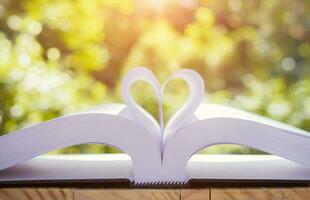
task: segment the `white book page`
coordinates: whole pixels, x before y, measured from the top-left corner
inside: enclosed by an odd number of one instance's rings
[[[155,175],[160,168],[161,161],[160,146],[157,139],[151,134],[140,124],[134,120],[124,116],[124,110],[122,105],[107,105],[76,114],[69,115],[58,118],[10,133],[0,137],[0,170],[8,168],[50,151],[74,145],[86,143],[95,143],[109,145],[117,148],[128,154],[134,163],[134,169],[135,181],[140,182],[145,182],[159,178]]]
[[[137,67],[130,71],[124,78],[122,82],[122,95],[125,103],[130,114],[134,119],[140,123],[152,134],[156,137],[157,136],[159,140],[163,151],[165,147],[165,141],[179,130],[185,124],[192,119],[194,113],[201,103],[204,96],[205,91],[204,86],[204,82],[198,73],[192,70],[188,69],[182,69],[175,72],[164,82],[162,86],[160,84],[154,74],[149,69],[142,67]],[[163,95],[166,86],[172,79],[181,79],[185,81],[189,88],[189,96],[186,102],[171,118],[168,122],[166,126],[164,126],[163,117],[163,111],[162,107]],[[147,112],[143,108],[137,104],[131,95],[130,88],[137,81],[145,81],[153,87],[158,102],[159,110],[159,117],[160,121],[159,123]]]
[[[187,169],[188,179],[203,179],[246,180],[310,180],[310,167],[298,164],[280,157],[272,155],[203,155],[199,154],[193,156],[188,163]]]
[[[215,118],[230,118],[248,120],[267,125],[275,127],[280,129],[287,130],[288,130],[293,133],[300,134],[304,134],[308,136],[310,136],[308,132],[303,130],[271,119],[252,113],[231,107],[222,105],[215,104],[211,104],[205,103],[207,104],[201,104],[198,108],[194,114],[194,115],[197,120],[201,120]]]
[[[163,150],[166,144],[166,140],[178,131],[185,124],[193,118],[194,113],[199,106],[202,102],[205,93],[204,82],[198,73],[192,70],[188,69],[183,69],[177,71],[170,77],[165,81],[162,87],[162,94],[163,94],[166,86],[171,80],[176,79],[181,79],[185,81],[188,86],[189,90],[189,95],[187,100],[185,103],[171,118],[164,129],[163,136]]]
[[[130,71],[124,78],[122,82],[122,96],[125,103],[127,107],[129,115],[143,126],[149,133],[153,135],[154,139],[158,142],[161,148],[162,134],[163,127],[162,120],[162,100],[160,88],[160,84],[155,76],[151,71],[146,68],[141,67],[137,67]],[[155,118],[149,113],[140,106],[134,99],[131,94],[131,86],[138,81],[142,81],[146,82],[151,85],[154,90],[158,102],[159,108],[159,117],[161,120],[159,125]]]
[[[172,136],[167,142],[163,160],[166,168],[172,176],[188,179],[186,172],[187,164],[192,155],[204,148],[218,144],[237,144],[255,148],[287,159],[303,165],[310,166],[310,138],[307,132],[269,119],[245,112],[223,106],[210,104],[201,106],[197,111],[196,120],[187,124],[179,131]]]
[[[134,177],[133,172],[133,164],[131,158],[126,154],[91,154],[89,155],[85,154],[77,155],[45,155],[37,157],[7,169],[0,171],[0,182],[11,181],[20,181],[43,180],[80,180],[117,179],[126,179],[133,181]]]
[[[87,180],[126,179],[133,181],[134,177],[133,172],[133,165],[129,156],[125,154],[101,154],[81,155],[77,154],[75,155],[46,155],[37,157],[15,166],[2,171],[0,171],[0,182],[13,182],[22,181],[45,180],[57,180],[61,181],[70,180]],[[188,178],[191,179],[248,180],[310,180],[310,168],[273,155],[203,155],[199,154],[192,157],[189,161],[187,169]]]

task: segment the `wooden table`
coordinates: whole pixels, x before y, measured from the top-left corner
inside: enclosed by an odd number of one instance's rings
[[[148,199],[161,200],[161,199],[168,200],[175,200],[179,199],[188,200],[201,199],[210,200],[310,200],[310,187],[250,187],[218,188],[214,187],[196,188],[170,189],[154,189],[146,188],[148,189],[134,188],[71,188],[41,187],[8,187],[4,188],[0,188],[0,200],[102,200],[106,199],[109,200],[119,199],[132,200]]]

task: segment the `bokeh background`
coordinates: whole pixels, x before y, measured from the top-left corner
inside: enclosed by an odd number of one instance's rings
[[[306,0],[190,0],[56,0],[0,0],[0,134],[5,134],[23,127],[62,115],[85,109],[98,104],[113,102],[122,102],[120,94],[120,81],[127,71],[136,66],[148,66],[162,81],[179,68],[191,68],[199,72],[206,82],[206,102],[225,104],[272,118],[298,127],[310,132],[310,1]],[[170,84],[165,96],[164,107],[167,119],[186,100],[187,88],[183,82],[177,81]],[[136,100],[156,117],[158,108],[149,87],[141,83],[133,88]],[[99,145],[80,145],[55,151],[50,153],[85,153],[118,152],[110,147]],[[262,153],[254,149],[231,145],[221,145],[202,150],[208,153]]]

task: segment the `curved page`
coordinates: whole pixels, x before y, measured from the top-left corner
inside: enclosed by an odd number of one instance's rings
[[[164,83],[162,89],[162,93],[164,93],[165,88],[169,81],[175,79],[181,79],[185,81],[189,88],[189,96],[186,102],[172,117],[168,122],[165,128],[163,136],[163,142],[164,148],[169,137],[172,137],[178,130],[182,128],[182,126],[192,119],[194,113],[197,109],[201,103],[203,99],[205,90],[204,86],[204,82],[200,75],[196,72],[192,70],[188,69],[183,69],[177,71],[168,79]]]
[[[62,148],[78,144],[89,143],[93,143],[106,144],[117,148],[123,151],[131,157],[134,165],[134,178],[136,182],[153,181],[157,180],[156,172],[160,167],[161,160],[160,147],[153,136],[146,131],[143,126],[132,120],[113,114],[105,114],[97,109],[61,117],[14,132],[0,137],[0,169],[4,169],[15,165],[37,156],[53,150]]]
[[[163,125],[162,122],[162,99],[160,89],[160,85],[155,76],[149,69],[142,67],[137,67],[132,70],[126,75],[122,81],[122,95],[124,102],[127,106],[128,111],[130,112],[130,116],[140,123],[147,131],[155,137],[157,141],[161,143]],[[149,113],[145,110],[135,101],[131,95],[131,91],[130,90],[132,85],[138,81],[144,81],[151,85],[155,92],[157,99],[159,108],[159,112],[160,124],[158,124],[155,118]]]
[[[186,180],[188,179],[186,172],[187,163],[193,154],[206,147],[218,144],[237,144],[255,148],[287,159],[301,164],[310,166],[310,138],[307,132],[269,119],[245,112],[223,106],[209,104],[211,105],[203,105],[196,111],[195,116],[199,119],[194,122],[188,124],[167,141],[166,148],[164,154],[163,163],[168,177]]]

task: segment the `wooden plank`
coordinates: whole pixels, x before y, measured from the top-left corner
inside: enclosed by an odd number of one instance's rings
[[[210,189],[208,188],[206,189],[182,189],[181,192],[181,200],[210,200]]]
[[[0,189],[0,200],[73,200],[73,194],[72,189],[52,188],[4,188]]]
[[[0,188],[0,200],[74,200],[99,200],[110,199],[108,200],[119,199],[129,200],[133,199],[137,200],[141,199],[174,200],[180,199],[185,200],[194,200],[198,199],[207,200],[310,200],[310,187],[296,187],[294,188],[218,188],[180,189],[106,189],[103,188],[99,189],[86,189],[42,188]]]
[[[310,198],[310,188],[211,188],[211,200],[250,200],[248,199],[255,200],[309,200]]]
[[[74,200],[114,200],[118,199],[127,200],[142,200],[146,199],[151,200],[158,200],[162,199],[167,200],[179,200],[180,198],[180,190],[178,189],[75,189],[74,192]]]

